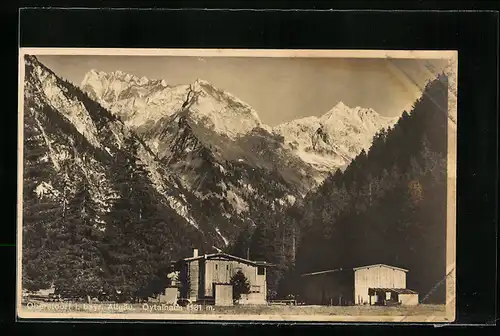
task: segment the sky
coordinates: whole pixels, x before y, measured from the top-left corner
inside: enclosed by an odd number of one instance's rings
[[[249,104],[257,111],[262,122],[270,126],[302,117],[323,115],[340,102],[352,107],[371,108],[383,116],[396,116],[409,109],[411,105],[420,95],[425,84],[434,77],[433,73],[444,68],[446,60],[359,58],[282,58],[260,57],[210,57],[168,56],[110,56],[44,55],[37,58],[61,77],[79,85],[87,72],[93,69],[108,72],[119,70],[141,77],[145,76],[150,79],[163,79],[170,84],[189,84],[199,78],[207,81],[219,88],[227,91]],[[435,70],[429,71],[429,65]]]

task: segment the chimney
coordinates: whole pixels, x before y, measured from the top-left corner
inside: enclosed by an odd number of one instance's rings
[[[193,257],[198,257],[198,249],[193,249]]]

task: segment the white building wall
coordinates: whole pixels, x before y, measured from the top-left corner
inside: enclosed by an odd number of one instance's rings
[[[403,305],[410,306],[414,305],[418,305],[418,294],[399,294],[398,297],[398,299],[402,306]]]
[[[401,270],[395,269],[385,266],[374,266],[355,270],[354,278],[354,296],[355,304],[369,304],[370,300],[368,293],[368,288],[406,288],[406,273]]]
[[[265,303],[267,290],[266,277],[266,270],[264,267],[264,275],[258,275],[258,267],[233,260],[215,259],[211,259],[206,261],[205,274],[205,279],[204,283],[206,296],[213,296],[213,283],[229,283],[232,276],[239,270],[241,270],[249,282],[251,293],[242,297],[242,303]]]

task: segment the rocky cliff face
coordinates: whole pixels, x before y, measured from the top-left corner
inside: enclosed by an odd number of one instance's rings
[[[36,165],[39,160],[50,164],[53,173],[43,178],[34,175],[34,190],[27,192],[23,197],[50,196],[44,191],[51,190],[50,197],[55,197],[57,201],[62,204],[75,192],[75,186],[80,180],[84,181],[92,196],[99,206],[98,212],[103,218],[106,214],[113,200],[122,197],[117,191],[116,182],[112,178],[113,163],[123,156],[133,155],[132,159],[144,166],[148,175],[147,183],[155,189],[159,199],[167,210],[175,213],[180,224],[185,226],[188,231],[198,231],[198,224],[190,213],[190,206],[186,199],[187,194],[178,190],[178,182],[175,177],[168,174],[146,144],[116,116],[111,113],[90,98],[78,88],[58,76],[32,56],[27,56],[25,60],[24,109],[25,131],[25,156],[25,161],[29,158],[31,145],[43,155],[31,164]],[[132,142],[137,149],[136,153],[127,153],[124,145],[126,141]],[[105,222],[101,230],[106,230]]]

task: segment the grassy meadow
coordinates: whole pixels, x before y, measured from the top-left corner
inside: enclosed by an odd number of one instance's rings
[[[181,319],[190,319],[184,316],[190,315],[195,319],[200,319],[202,315],[209,319],[222,319],[226,316],[233,316],[232,319],[238,319],[240,315],[242,320],[253,316],[265,316],[267,320],[273,320],[272,316],[277,316],[278,320],[301,317],[305,320],[312,319],[316,321],[321,321],[323,317],[327,320],[343,321],[344,316],[348,322],[357,318],[370,317],[392,318],[396,321],[404,322],[404,318],[421,317],[424,321],[445,320],[446,314],[445,305],[438,305],[422,304],[415,306],[399,306],[395,307],[375,306],[313,306],[257,305],[241,305],[225,307],[219,306],[213,306],[193,305],[186,307],[175,306],[152,302],[140,304],[119,304],[97,303],[88,304],[65,302],[32,302],[21,307],[21,312],[33,315],[40,313],[46,317],[58,317],[65,318],[65,315],[75,317],[92,314],[98,318],[101,315],[126,315],[133,314],[137,319],[145,318],[149,315],[159,316],[164,315],[166,319]]]

